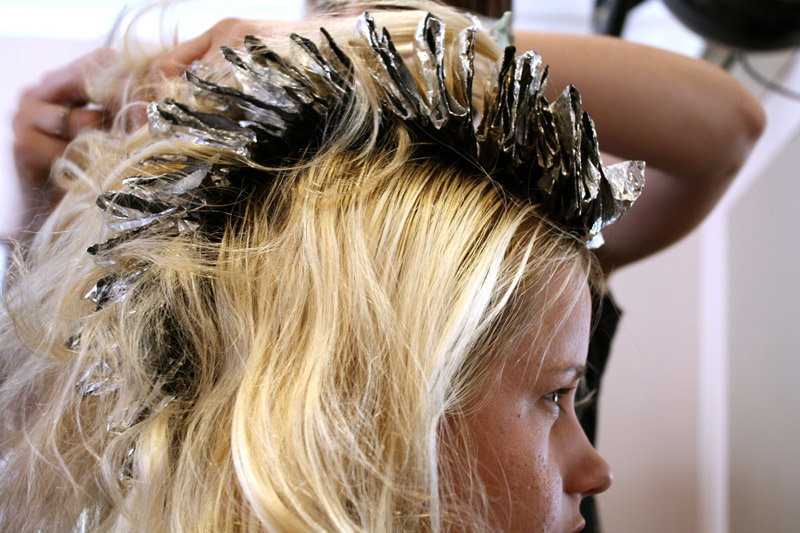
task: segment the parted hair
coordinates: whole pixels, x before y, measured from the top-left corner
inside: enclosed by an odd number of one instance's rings
[[[270,173],[261,189],[241,199],[243,205],[211,239],[201,232],[178,237],[142,236],[118,248],[114,266],[96,262],[85,249],[113,235],[94,201],[101,192],[118,188],[123,178],[143,171],[142,161],[160,154],[185,153],[211,161],[233,157],[219,150],[149,133],[147,128],[86,133],[74,141],[53,175],[67,192],[25,253],[18,253],[5,283],[0,328],[0,526],[5,531],[402,531],[481,530],[485,510],[471,501],[467,510],[447,496],[452,475],[441,433],[465,411],[522,334],[575,279],[589,279],[593,266],[586,248],[529,205],[509,198],[485,171],[458,157],[428,157],[401,121],[377,135],[378,92],[357,47],[347,44],[354,19],[343,17],[325,26],[355,62],[358,91],[317,152]],[[148,266],[122,300],[99,310],[83,296],[113,268],[142,264]],[[407,50],[422,11],[372,12],[379,24],[387,26],[400,50]],[[477,43],[479,87],[501,50],[482,33]],[[473,23],[453,10],[416,1],[445,20],[450,49],[457,31]],[[86,395],[84,377],[102,360],[105,366],[107,391]],[[157,97],[172,96],[194,104],[184,82],[172,80],[156,85]],[[217,78],[235,84],[221,69]],[[80,343],[69,342],[80,330]]]

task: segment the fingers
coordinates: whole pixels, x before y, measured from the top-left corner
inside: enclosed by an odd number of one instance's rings
[[[24,135],[24,131],[29,128],[33,128],[47,135],[68,141],[74,139],[80,132],[90,128],[97,128],[103,126],[104,112],[94,109],[72,107],[68,105],[56,104],[33,99],[23,99],[20,103],[20,107],[12,123],[14,133],[18,136]]]
[[[34,88],[32,95],[40,100],[48,102],[64,104],[80,105],[85,102],[85,97],[83,83],[83,71],[79,68],[75,67],[71,64],[55,71],[50,72],[45,75],[39,85]]]
[[[167,52],[161,55],[158,59],[154,61],[150,71],[155,74],[159,74],[165,77],[171,77],[180,75],[192,61],[202,58],[207,52],[212,40],[210,32],[206,32],[198,37],[189,41],[184,42]]]
[[[37,102],[31,105],[31,124],[41,132],[70,142],[82,131],[92,128],[100,128],[103,124],[103,113],[97,110],[84,108],[79,108],[42,102]]]
[[[100,67],[113,61],[117,53],[107,48],[102,48],[90,53],[65,66],[46,74],[38,85],[32,90],[33,96],[43,101],[60,104],[79,105],[86,103],[86,96],[84,90],[84,82],[87,69]]]
[[[79,59],[70,64],[46,74],[40,83],[24,91],[21,95],[12,123],[14,135],[13,154],[23,197],[28,198],[32,192],[40,191],[49,202],[58,200],[49,193],[54,189],[48,182],[51,167],[54,161],[62,155],[68,143],[84,130],[103,126],[103,111],[86,107],[86,96],[84,90],[84,81],[87,69],[104,65],[114,59],[114,53],[106,49],[101,49]]]
[[[240,46],[246,34],[262,35],[274,32],[279,28],[278,24],[282,24],[281,28],[285,29],[286,23],[277,23],[273,21],[260,21],[236,18],[230,17],[218,22],[208,30],[198,37],[180,44],[171,50],[161,55],[152,65],[151,72],[167,77],[178,76],[195,60],[201,60],[205,62],[212,62],[220,60],[222,56],[220,50],[221,46]]]
[[[67,142],[42,132],[34,128],[27,128],[15,137],[13,149],[15,162],[20,182],[23,192],[33,188],[43,188],[46,184],[49,176],[50,168],[56,158],[60,156],[66,148]]]
[[[206,32],[198,37],[182,43],[159,56],[150,66],[145,76],[145,83],[139,89],[136,96],[138,100],[149,101],[155,98],[152,88],[165,78],[173,77],[181,75],[189,64],[205,55],[212,41],[210,33]],[[147,123],[147,110],[143,107],[138,107],[129,111],[128,116],[134,127],[140,127]]]

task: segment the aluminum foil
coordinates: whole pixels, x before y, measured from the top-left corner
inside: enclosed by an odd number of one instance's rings
[[[116,374],[110,366],[105,358],[101,358],[92,365],[81,377],[76,385],[76,391],[83,396],[97,396],[106,394],[114,391],[120,388],[123,383],[122,377]]]
[[[125,408],[112,414],[107,423],[107,431],[114,433],[121,433],[137,424],[146,418],[161,411],[175,399],[170,396],[166,396],[161,399],[157,405],[141,401],[132,403]]]
[[[401,56],[386,29],[379,30],[371,16],[366,12],[358,19],[353,38],[355,49],[368,54],[369,75],[380,94],[381,116],[378,135],[392,127],[406,127],[418,142],[419,157],[437,157],[445,150],[467,166],[480,169],[512,196],[537,206],[541,214],[593,247],[602,244],[601,229],[619,218],[640,195],[644,182],[644,163],[634,161],[603,167],[593,122],[582,108],[579,92],[571,85],[551,104],[544,96],[548,71],[535,51],[516,56],[516,50],[508,45],[484,91],[482,109],[476,109],[473,96],[475,49],[478,27],[467,28],[458,35],[455,50],[446,50],[444,23],[431,13],[422,19],[416,31],[411,55]],[[224,86],[205,79],[203,64],[196,64],[184,74],[203,110],[171,99],[148,106],[149,126],[153,134],[215,148],[230,155],[225,163],[202,161],[183,154],[163,155],[143,162],[141,174],[126,179],[119,190],[104,192],[97,201],[115,235],[89,249],[98,262],[109,266],[110,273],[98,281],[86,297],[101,308],[129,297],[148,265],[120,266],[116,250],[136,238],[188,235],[212,239],[245,198],[269,182],[271,174],[262,169],[292,165],[325,146],[361,84],[369,81],[355,78],[352,61],[323,28],[319,45],[300,35],[291,35],[292,48],[285,58],[251,35],[246,37],[243,50],[222,49],[239,86]],[[102,361],[80,385],[84,395],[113,389],[116,378],[106,375]]]
[[[510,194],[538,205],[544,215],[587,242],[600,243],[596,237],[604,226],[618,219],[639,195],[643,184],[643,163],[627,162],[609,168],[602,166],[593,122],[582,109],[579,92],[571,85],[551,104],[544,97],[548,71],[535,51],[516,56],[515,48],[508,46],[485,92],[483,110],[473,107],[474,58],[477,27],[462,30],[457,41],[457,57],[448,63],[444,23],[430,13],[419,22],[410,58],[399,54],[387,29],[379,30],[371,16],[365,12],[357,21],[354,39],[375,56],[370,73],[381,95],[384,128],[400,121],[425,144],[435,143],[461,156],[467,165],[476,163]],[[229,61],[240,88],[224,86],[202,79],[203,65],[196,65],[185,74],[197,99],[216,112],[200,111],[173,99],[148,107],[150,129],[156,134],[214,147],[262,167],[279,167],[313,152],[326,142],[325,134],[350,102],[356,82],[351,61],[323,28],[320,46],[300,35],[291,35],[292,48],[287,58],[280,56],[255,37],[247,36],[243,52],[223,47],[223,56]],[[218,177],[231,169],[188,160],[183,171],[159,177],[141,176],[127,179],[122,189],[103,194],[98,200],[117,236],[91,250],[101,257],[123,242],[147,234],[180,234],[202,230],[203,212],[209,209],[208,191],[217,185],[230,186]],[[234,186],[246,188],[259,186],[263,183],[239,182]],[[422,73],[418,81],[411,71]]]

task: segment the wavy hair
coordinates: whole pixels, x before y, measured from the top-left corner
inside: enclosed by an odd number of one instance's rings
[[[218,161],[232,156],[213,149],[139,131],[90,132],[75,141],[56,172],[67,193],[23,257],[18,256],[6,285],[0,327],[0,522],[6,531],[430,531],[483,529],[482,509],[462,509],[448,498],[450,478],[442,436],[446,422],[461,415],[528,325],[542,315],[554,296],[592,275],[592,260],[582,243],[552,225],[532,206],[508,198],[484,171],[459,158],[426,158],[401,122],[375,135],[378,93],[359,58],[359,48],[345,44],[352,19],[342,18],[327,28],[355,60],[361,88],[319,152],[281,170],[258,191],[241,200],[242,206],[213,239],[199,234],[178,237],[144,236],[120,247],[114,266],[95,263],[85,249],[111,235],[94,200],[159,153],[182,153]],[[109,269],[140,264],[149,266],[122,300],[97,311],[83,296]],[[390,31],[400,50],[407,49],[422,12],[373,13]],[[447,24],[450,47],[457,31],[473,23],[455,11],[431,5]],[[500,50],[482,33],[477,47],[484,78]],[[86,378],[101,360],[109,377],[101,391],[87,392]],[[157,86],[161,96],[191,97],[181,81]],[[69,342],[80,330],[80,344]]]

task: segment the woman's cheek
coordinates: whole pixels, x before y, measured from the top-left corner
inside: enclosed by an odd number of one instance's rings
[[[546,408],[529,404],[526,408],[515,410],[514,416],[506,417],[504,422],[480,439],[479,462],[482,477],[485,483],[492,513],[499,527],[505,531],[524,532],[551,531],[557,523],[561,505],[562,485],[559,470],[556,465],[551,464],[549,452],[549,438],[553,420]],[[491,442],[488,438],[492,433],[499,438]]]
[[[558,520],[560,513],[562,486],[559,471],[550,461],[547,451],[541,451],[533,455],[520,453],[507,468],[507,474],[509,482],[509,490],[513,496],[512,501],[511,518],[508,531],[538,532],[543,531],[551,531]]]

